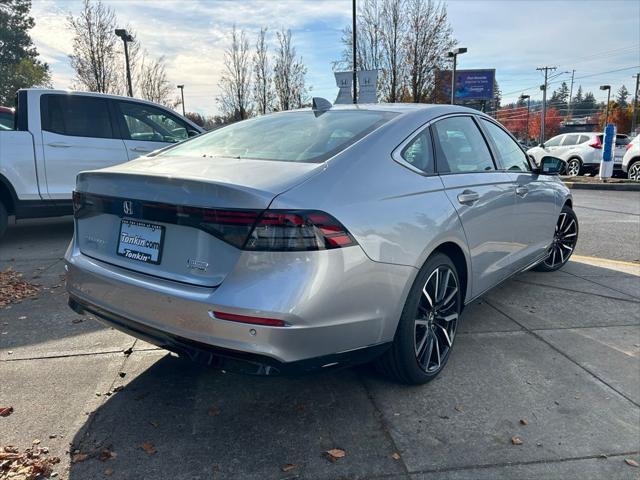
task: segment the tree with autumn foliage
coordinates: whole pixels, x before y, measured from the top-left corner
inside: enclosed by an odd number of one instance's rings
[[[515,136],[521,139],[525,139],[526,135],[527,113],[527,107],[512,105],[498,110],[497,115],[497,120]]]
[[[547,108],[545,116],[545,139],[541,139],[542,142],[558,134],[559,132],[561,122],[563,119],[558,110],[554,108]],[[539,138],[540,134],[540,124],[542,116],[540,112],[531,113],[529,125],[529,134],[531,138]]]
[[[619,106],[617,102],[611,101],[609,105],[609,123],[613,123],[616,127],[617,133],[625,134],[631,132],[632,114],[632,106],[625,106],[623,107]],[[595,123],[599,124],[599,129],[603,132],[605,125],[605,113],[603,109],[594,116]]]

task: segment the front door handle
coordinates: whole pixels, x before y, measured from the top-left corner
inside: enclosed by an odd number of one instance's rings
[[[477,192],[470,190],[464,190],[462,193],[458,194],[457,198],[459,202],[460,203],[466,205],[471,205],[477,201],[480,197],[480,196]]]
[[[152,151],[152,150],[144,148],[145,147],[134,147],[129,149],[132,150],[130,151],[141,153],[148,153]]]
[[[517,186],[515,190],[516,194],[521,197],[522,197],[526,196],[529,191],[529,189],[525,186]]]
[[[71,147],[71,145],[67,143],[61,142],[52,142],[47,144],[48,146],[58,148],[67,148]]]

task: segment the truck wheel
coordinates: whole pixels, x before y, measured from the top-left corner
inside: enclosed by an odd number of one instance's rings
[[[3,203],[1,201],[0,204],[0,238],[4,235],[7,229],[8,223],[8,214],[6,209]]]

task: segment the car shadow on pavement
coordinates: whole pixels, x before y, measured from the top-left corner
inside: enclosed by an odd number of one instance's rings
[[[530,272],[519,275],[468,308],[465,313],[460,348],[441,377],[424,387],[402,387],[384,382],[368,366],[297,377],[250,377],[217,371],[157,350],[135,350],[124,361],[109,392],[98,392],[105,401],[93,412],[73,440],[72,457],[81,460],[71,464],[69,479],[101,478],[105,473],[112,478],[192,479],[197,478],[335,478],[406,474],[406,465],[392,457],[398,448],[386,424],[397,413],[381,413],[373,397],[387,390],[390,405],[415,399],[416,405],[431,396],[443,395],[451,401],[440,404],[453,412],[436,418],[436,424],[459,414],[450,398],[474,398],[471,386],[475,378],[482,376],[488,358],[505,358],[511,366],[511,376],[482,380],[483,389],[494,392],[464,408],[481,410],[495,408],[495,398],[511,399],[506,405],[515,412],[544,407],[549,424],[540,435],[549,437],[578,410],[582,416],[595,414],[591,396],[608,403],[609,394],[595,386],[601,378],[621,395],[611,413],[616,420],[626,399],[640,401],[640,391],[626,381],[635,366],[626,352],[634,351],[635,333],[640,322],[637,273],[630,267],[631,273],[575,262],[567,270],[548,274]],[[563,455],[571,456],[574,449],[582,455],[598,455],[610,439],[605,432],[598,447],[590,446],[589,426],[575,419],[575,445]],[[562,397],[568,383],[576,391],[573,410],[561,406],[544,390],[553,384]],[[557,457],[555,450],[535,449],[524,457],[530,461]],[[460,423],[458,432],[448,430],[453,437],[466,438],[464,432],[476,429],[476,421]],[[335,448],[347,450],[347,455],[332,463],[324,452]],[[484,448],[500,456],[484,429],[475,441],[490,441]],[[534,406],[527,398],[537,383],[544,386]],[[499,430],[505,422],[496,420],[495,428]],[[484,339],[491,339],[492,347],[488,349]],[[422,432],[433,417],[424,420]],[[594,341],[590,330],[598,333]]]

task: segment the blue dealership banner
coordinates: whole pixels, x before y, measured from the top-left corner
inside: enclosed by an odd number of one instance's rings
[[[456,70],[455,99],[460,101],[469,100],[492,100],[494,96],[494,91],[495,69],[480,69],[476,70]],[[451,90],[451,71],[439,71],[436,76],[436,81],[438,85],[438,89],[445,98],[449,98]]]

